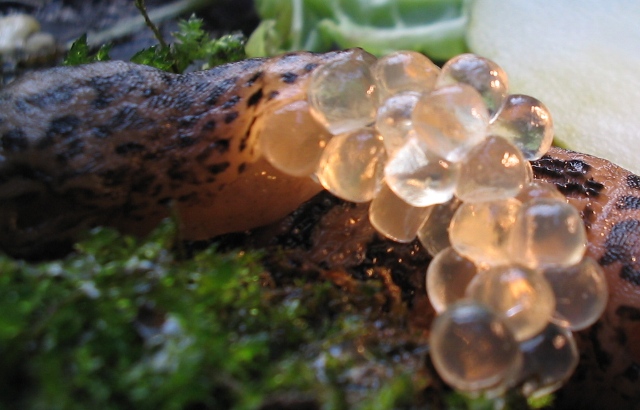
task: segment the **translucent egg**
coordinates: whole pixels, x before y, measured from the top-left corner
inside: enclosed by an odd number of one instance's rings
[[[453,162],[461,161],[472,147],[484,140],[489,120],[489,115],[482,98],[475,89],[465,84],[457,84],[438,89],[421,97],[415,106],[412,118],[413,125],[419,137],[425,141],[430,151],[439,156]]]
[[[516,341],[508,328],[503,321],[487,308],[474,302],[464,301],[451,306],[433,321],[430,338],[431,356],[434,366],[444,381],[456,389],[468,392],[477,392],[495,387],[509,378],[520,362],[520,355]]]
[[[422,207],[445,202],[452,198],[458,177],[458,164],[454,164],[428,152],[426,145],[420,140],[416,138],[410,138],[393,156],[386,165],[384,171],[385,179],[390,188],[401,198],[412,206]]]
[[[456,195],[463,201],[472,202],[504,199],[516,196],[527,181],[527,163],[518,149],[509,142],[501,137],[489,136],[484,141],[477,145],[469,152],[465,161],[461,164],[459,180],[456,189]]]
[[[317,69],[311,77],[308,92],[308,99],[313,117],[335,135],[351,131],[372,124],[375,120],[376,111],[378,103],[378,95],[369,64],[360,59],[347,59],[329,63]]]
[[[533,169],[531,163],[532,162],[526,161],[525,164],[526,164],[527,178],[527,182],[531,182],[534,181],[534,176]]]
[[[375,124],[377,130],[382,135],[385,146],[389,155],[391,155],[405,143],[409,135],[414,134],[411,118],[413,110],[420,96],[418,93],[409,91],[395,95],[385,100],[378,109]]]
[[[387,55],[379,59],[372,69],[373,75],[379,85],[380,91],[384,98],[399,93],[407,91],[429,91],[433,89],[438,75],[440,71],[439,67],[421,53],[410,51],[399,51]]]
[[[510,262],[509,246],[510,232],[515,222],[521,203],[515,199],[510,198],[502,200],[471,203],[464,203],[459,207],[454,215],[449,228],[450,241],[455,250],[478,264],[498,265]]]
[[[297,176],[307,176],[312,174],[317,168],[321,154],[328,140],[331,136],[326,129],[311,117],[307,101],[296,101],[277,110],[265,118],[264,127],[259,137],[263,156],[276,168],[290,175]]]
[[[507,75],[502,68],[492,61],[482,57],[472,54],[462,54],[449,60],[443,67],[436,83],[437,88],[457,83],[464,83],[470,85],[480,93],[491,115],[498,111],[503,101],[507,95],[508,87],[508,80]]]
[[[520,348],[523,354],[522,372],[519,379],[523,380],[522,390],[525,395],[531,397],[539,397],[550,393],[558,389],[570,377],[577,366],[579,359],[579,355],[576,343],[571,332],[567,329],[550,323],[537,335],[532,338],[521,343]]]
[[[555,300],[553,292],[549,284],[541,273],[516,265],[500,265],[479,272],[469,285],[466,293],[468,297],[491,308],[496,314],[502,318],[513,333],[516,340],[521,341],[528,339],[541,331],[548,323],[555,309]]]
[[[518,193],[519,194],[515,197],[523,203],[527,202],[536,198],[545,198],[554,199],[560,201],[564,201],[565,199],[564,195],[556,188],[554,184],[544,181],[532,181],[524,186],[522,190]]]
[[[474,263],[470,260],[458,254],[452,247],[448,247],[437,254],[430,263],[426,275],[426,287],[428,296],[431,303],[437,313],[441,313],[445,311],[447,307],[463,299],[468,285],[477,273],[477,269]]]
[[[579,263],[584,255],[586,248],[586,229],[578,211],[572,206],[563,201],[547,198],[537,198],[523,204],[518,214],[516,222],[512,230],[510,241],[510,250],[513,260],[533,269],[553,267],[567,267]]]
[[[373,227],[380,233],[388,238],[398,242],[405,243],[410,242],[415,239],[418,229],[422,224],[431,210],[431,207],[413,207],[398,197],[390,190],[386,184],[383,184],[382,188],[372,201],[369,210],[369,219]]]
[[[547,108],[541,102],[534,98],[526,95],[508,95],[500,110],[489,126],[489,132],[494,135],[498,135],[510,140],[520,149],[527,160],[535,160],[541,158],[548,150],[552,144],[554,132],[552,118]]]
[[[418,237],[421,243],[430,255],[434,256],[451,245],[449,238],[449,227],[453,216],[461,203],[456,197],[442,204],[433,205],[431,211],[418,231]]]
[[[323,187],[335,195],[348,201],[357,202],[366,202],[371,200],[380,189],[383,175],[383,168],[387,158],[381,137],[373,129],[367,128],[335,136],[329,141],[322,154],[316,175]]]
[[[604,272],[598,263],[591,258],[585,257],[579,264],[566,268],[553,268],[544,270],[544,275],[554,291],[556,302],[556,311],[553,317],[553,322],[574,331],[582,330],[590,326],[598,320],[604,311],[607,303],[608,295],[608,288]]]

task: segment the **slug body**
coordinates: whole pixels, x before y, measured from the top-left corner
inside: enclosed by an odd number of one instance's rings
[[[30,74],[0,91],[0,248],[16,256],[40,255],[60,243],[70,242],[81,229],[98,224],[113,225],[124,231],[141,234],[151,229],[173,209],[178,213],[185,239],[201,239],[266,224],[281,218],[321,189],[310,178],[297,178],[281,174],[261,158],[256,141],[264,118],[276,109],[305,96],[310,73],[318,66],[339,59],[351,59],[358,49],[319,55],[307,53],[291,54],[271,59],[252,59],[192,74],[172,75],[148,67],[122,62],[98,63],[79,67],[61,68]],[[607,395],[606,388],[618,392],[622,405],[640,399],[640,267],[640,178],[606,161],[593,157],[555,148],[533,165],[537,177],[556,183],[572,204],[581,211],[589,232],[588,254],[599,262],[606,271],[610,292],[608,307],[600,321],[581,334],[583,380],[591,393]]]
[[[587,254],[598,262],[604,269],[609,289],[609,299],[605,312],[595,325],[579,333],[578,341],[581,352],[581,361],[574,377],[574,383],[567,386],[575,392],[567,394],[574,400],[579,397],[584,402],[572,404],[578,408],[637,408],[640,398],[640,177],[606,160],[583,154],[552,147],[546,156],[532,164],[535,176],[555,184],[573,206],[579,210],[587,228],[588,245]],[[617,393],[612,400],[611,389]]]
[[[185,239],[203,239],[227,232],[248,229],[277,220],[319,191],[320,187],[308,179],[290,177],[277,171],[260,158],[256,141],[263,119],[280,106],[306,96],[306,85],[310,72],[320,64],[349,57],[358,50],[321,54],[292,54],[273,59],[253,59],[217,67],[211,70],[175,76],[149,67],[123,62],[107,62],[75,67],[65,67],[29,74],[0,91],[0,248],[17,256],[55,252],[55,246],[66,246],[81,229],[98,224],[115,226],[125,232],[142,234],[150,230],[173,209],[179,215]]]

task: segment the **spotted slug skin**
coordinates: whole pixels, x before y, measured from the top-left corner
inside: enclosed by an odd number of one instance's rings
[[[595,408],[640,409],[640,177],[606,160],[588,155],[553,147],[544,157],[532,164],[535,176],[555,184],[571,204],[579,210],[587,228],[587,255],[595,259],[604,269],[609,289],[609,300],[604,314],[596,324],[578,334],[578,341],[581,352],[581,361],[572,382],[568,387],[574,391],[567,394],[573,402],[574,408]]]
[[[98,224],[113,225],[126,232],[145,233],[172,211],[177,212],[185,239],[200,239],[259,226],[279,219],[319,191],[320,187],[308,178],[289,177],[273,169],[259,154],[256,140],[264,118],[284,104],[304,98],[310,73],[322,64],[363,54],[359,49],[324,54],[296,53],[268,59],[252,59],[190,74],[174,75],[131,63],[110,62],[31,73],[0,91],[0,249],[20,257],[46,252],[59,243],[70,242],[81,229]],[[609,395],[613,389],[620,408],[640,400],[640,195],[640,178],[605,160],[553,147],[548,155],[532,164],[536,177],[554,182],[583,216],[589,235],[588,254],[600,263],[606,272],[611,296],[603,319],[578,336],[583,358],[572,386],[587,385],[581,397]]]
[[[217,67],[211,70],[180,75],[169,74],[149,67],[120,61],[56,68],[27,75],[0,91],[0,248],[19,257],[51,251],[71,241],[82,228],[93,225],[114,225],[125,232],[143,234],[152,228],[172,210],[178,213],[185,239],[203,239],[227,232],[252,228],[281,218],[319,191],[319,186],[308,179],[295,178],[280,173],[259,157],[256,141],[263,119],[280,106],[306,96],[306,85],[311,73],[318,65],[364,53],[359,49],[322,54],[298,53],[271,59],[251,59]]]

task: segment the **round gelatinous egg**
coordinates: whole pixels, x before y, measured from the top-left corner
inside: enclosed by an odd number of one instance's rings
[[[378,109],[375,124],[377,130],[382,135],[385,146],[389,155],[391,155],[405,143],[409,135],[414,134],[411,118],[413,110],[420,96],[417,92],[408,91],[390,97],[383,101]]]
[[[492,121],[489,127],[489,133],[503,137],[510,140],[520,149],[527,160],[535,160],[541,158],[548,150],[552,143],[554,134],[552,118],[547,108],[541,102],[534,98],[526,95],[508,95],[497,115]]]
[[[503,101],[507,95],[508,87],[508,80],[507,75],[501,67],[491,60],[472,54],[463,54],[450,59],[443,67],[436,83],[437,88],[457,83],[464,83],[470,85],[481,94],[489,111],[492,115],[498,111]]]
[[[276,168],[290,175],[297,176],[307,176],[315,172],[321,155],[328,140],[331,136],[326,129],[311,117],[307,101],[301,100],[292,103],[278,109],[265,119],[264,127],[260,135],[260,140],[262,155]]]
[[[555,299],[552,289],[542,274],[524,267],[516,265],[500,265],[479,272],[467,288],[467,296],[478,302],[488,306],[503,319],[513,333],[516,340],[520,341],[528,339],[541,331],[549,321],[555,309]]]
[[[467,287],[477,272],[477,268],[472,261],[457,253],[452,247],[448,247],[437,254],[430,263],[427,270],[426,279],[426,287],[428,296],[431,303],[437,313],[442,313],[452,304],[464,299]]]
[[[420,138],[426,142],[429,149],[435,154],[452,162],[456,162],[462,160],[469,150],[484,139],[489,121],[489,114],[480,94],[470,86],[465,84],[456,84],[435,90],[422,96],[416,104],[412,117],[413,126]]]
[[[468,392],[476,392],[497,387],[511,376],[520,363],[520,354],[517,343],[509,329],[501,319],[487,308],[480,304],[468,301],[463,301],[452,305],[435,319],[431,329],[430,342],[431,349],[430,354],[434,366],[444,381],[456,389]]]
[[[449,228],[450,242],[457,252],[469,258],[478,264],[498,265],[510,262],[509,246],[510,232],[515,222],[521,203],[515,199],[510,198],[502,200],[480,202],[474,203],[464,203],[459,207],[454,215]]]
[[[372,201],[369,208],[369,219],[373,227],[380,233],[388,238],[398,242],[405,243],[410,242],[415,239],[418,229],[422,224],[429,214],[431,207],[415,207],[410,205],[400,198],[384,183],[382,188]]]
[[[376,111],[378,104],[378,95],[375,83],[368,63],[360,59],[348,59],[329,63],[317,69],[312,75],[308,90],[308,99],[313,117],[335,135],[351,131],[372,124],[375,120]]]
[[[577,209],[564,201],[547,198],[536,198],[523,204],[519,211],[516,222],[511,232],[510,245],[510,252],[513,260],[533,269],[552,267],[566,267],[574,265],[580,262],[586,250],[586,229]]]
[[[335,136],[327,144],[322,154],[316,175],[323,187],[335,195],[348,201],[357,202],[366,202],[372,200],[381,187],[384,165],[387,159],[381,136],[374,130],[370,128],[363,128],[356,131]]]
[[[565,201],[565,196],[558,190],[554,184],[544,181],[534,180],[525,185],[515,198],[519,200],[523,203],[527,202],[536,198],[549,198],[561,201]]]
[[[482,142],[474,147],[467,155],[465,161],[461,164],[459,180],[456,189],[456,194],[462,201],[473,202],[504,199],[516,196],[527,181],[527,163],[522,156],[521,152],[512,144],[503,138],[494,136],[489,136]]]
[[[585,329],[597,321],[605,310],[608,297],[608,289],[606,279],[603,271],[599,264],[591,258],[586,257],[576,265],[565,268],[552,268],[544,270],[544,275],[554,291],[556,302],[556,311],[552,319],[556,323],[573,331]]]
[[[532,338],[521,343],[520,348],[523,354],[523,363],[520,376],[522,391],[527,397],[539,397],[550,393],[558,389],[571,376],[579,361],[579,355],[576,343],[570,331],[550,322],[540,333]]]
[[[383,98],[402,92],[409,91],[419,91],[417,92],[430,91],[433,89],[440,70],[431,60],[422,54],[414,51],[398,51],[380,58],[375,64],[372,69],[373,75],[376,80]]]
[[[458,164],[451,163],[429,152],[424,142],[417,138],[410,138],[402,147],[398,149],[386,165],[384,171],[385,179],[388,185],[398,196],[412,206],[422,207],[445,202],[452,198],[458,177]]]
[[[418,237],[421,243],[430,255],[434,256],[447,247],[451,246],[449,238],[449,227],[453,216],[460,205],[461,201],[455,197],[450,200],[442,204],[433,205],[431,211],[418,231]]]
[[[525,161],[527,174],[527,179],[526,177],[527,183],[534,181],[534,175],[532,166],[530,162],[529,161]]]

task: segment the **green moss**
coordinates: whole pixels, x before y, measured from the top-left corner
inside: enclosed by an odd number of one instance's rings
[[[218,38],[212,38],[203,28],[203,20],[192,16],[187,20],[178,20],[179,31],[171,34],[174,41],[171,45],[162,41],[157,45],[139,51],[131,58],[132,62],[151,66],[161,70],[182,73],[189,67],[197,63],[199,69],[207,69],[222,64],[238,61],[247,58],[243,48],[247,39],[240,33],[235,33],[224,35]],[[87,43],[86,35],[83,35],[74,42],[62,64],[70,66],[109,60],[110,45],[104,45],[94,53],[90,49]]]
[[[102,61],[106,61],[110,60],[109,53],[111,46],[109,45],[103,45],[94,53],[92,53],[87,43],[87,37],[85,33],[81,37],[74,41],[63,62],[63,65],[70,66]]]
[[[369,333],[367,321],[336,287],[327,282],[303,282],[283,287],[265,286],[270,280],[258,262],[259,254],[242,252],[220,253],[211,248],[181,261],[171,249],[175,235],[171,224],[165,223],[147,240],[141,241],[104,229],[94,230],[88,239],[77,245],[77,252],[61,261],[31,264],[0,256],[0,383],[7,388],[0,390],[1,403],[10,408],[37,409],[181,409],[201,404],[205,408],[248,409],[290,393],[330,408],[380,408],[381,404],[410,400],[413,383],[400,366],[384,377],[385,387],[358,406],[349,403],[344,390],[350,382],[345,375],[352,369],[380,359],[375,343],[362,339]],[[355,346],[366,346],[366,355]]]

